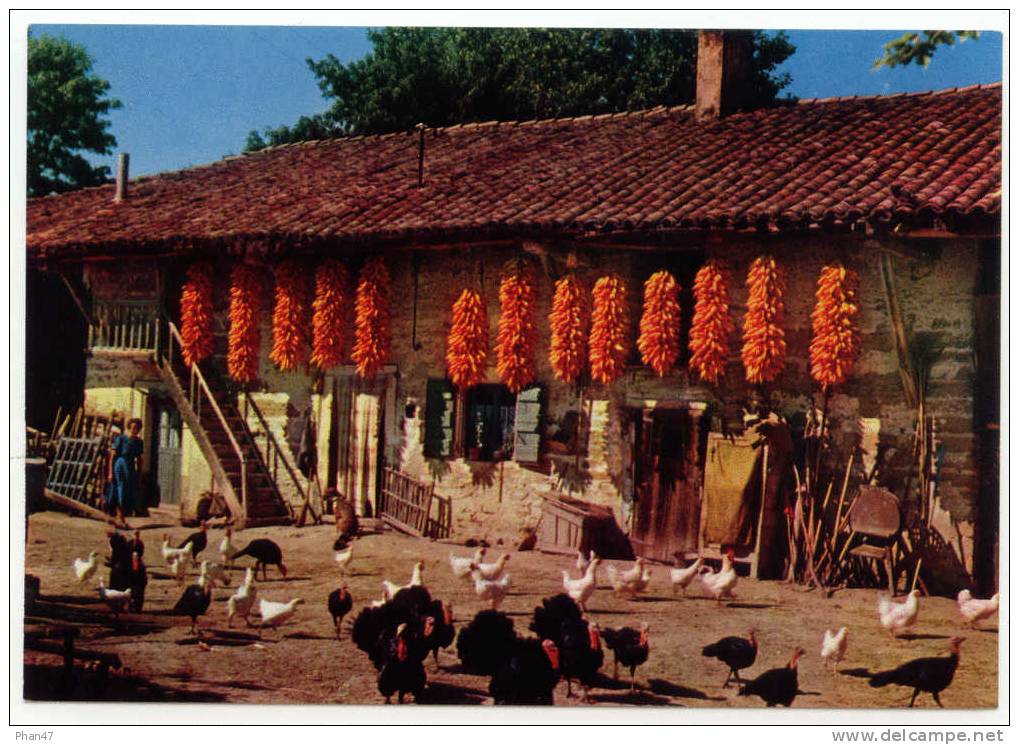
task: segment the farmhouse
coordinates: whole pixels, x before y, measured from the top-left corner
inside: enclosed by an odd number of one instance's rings
[[[66,345],[86,347],[85,408],[142,417],[148,483],[189,515],[204,492],[222,493],[234,517],[252,524],[288,523],[310,489],[337,490],[363,514],[378,511],[381,487],[394,471],[435,488],[441,509],[432,517],[445,535],[515,541],[538,525],[546,499],[564,493],[610,509],[639,552],[662,560],[697,547],[701,491],[710,434],[736,431],[756,401],[793,422],[825,409],[834,446],[846,453],[870,437],[855,465],[908,503],[918,486],[912,467],[919,402],[933,454],[922,484],[936,492],[935,522],[963,565],[986,587],[995,584],[998,500],[1000,184],[1002,90],[999,85],[890,96],[811,100],[742,111],[738,81],[725,72],[739,50],[738,36],[704,31],[702,37],[695,105],[543,121],[491,122],[274,147],[194,168],[28,201],[29,269],[59,279],[82,313],[63,328]],[[849,375],[824,389],[811,371],[812,318],[819,277],[826,266],[858,277],[859,352]],[[772,349],[752,383],[744,360],[751,266],[771,268],[785,351]],[[696,277],[706,265],[716,269],[733,332],[723,334],[717,380],[692,356]],[[557,282],[574,279],[605,327],[581,335],[585,350],[574,364],[551,352]],[[678,326],[658,336],[643,326],[648,278],[663,270],[678,284]],[[455,386],[448,354],[454,317],[474,334]],[[323,294],[330,298],[334,338],[315,338]],[[194,319],[194,293],[212,304],[206,327]],[[182,314],[205,335],[190,338]],[[658,275],[664,295],[675,291],[665,275]]]

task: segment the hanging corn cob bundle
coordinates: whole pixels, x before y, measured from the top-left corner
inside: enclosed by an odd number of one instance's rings
[[[592,380],[606,384],[610,384],[620,377],[623,372],[628,350],[627,334],[629,323],[625,284],[618,276],[609,275],[600,278],[595,284],[592,292],[593,302],[589,348],[589,358]]]
[[[348,297],[348,271],[338,259],[326,259],[319,266],[316,272],[312,322],[313,344],[310,362],[321,370],[326,370],[341,364],[346,340],[345,316]]]
[[[465,390],[481,382],[484,378],[484,368],[488,353],[488,321],[484,303],[479,292],[465,288],[454,304],[452,311],[452,322],[447,343],[446,361],[449,376],[452,383],[460,389]]]
[[[536,295],[534,274],[529,263],[522,259],[513,259],[506,263],[499,290],[500,308],[496,346],[497,368],[502,380],[512,393],[517,393],[535,378],[536,314]]]
[[[639,328],[639,335],[637,345],[644,363],[652,369],[659,377],[663,377],[670,372],[679,356],[680,348],[679,340],[680,310],[679,298],[680,286],[671,273],[663,270],[651,275],[644,285],[644,306]]]
[[[275,302],[272,321],[273,329],[273,344],[269,357],[282,371],[290,371],[295,369],[307,359],[307,346],[305,337],[309,305],[307,275],[305,268],[300,262],[293,260],[286,260],[279,263],[275,268],[276,282]]]
[[[785,309],[783,297],[785,288],[782,274],[774,258],[770,256],[761,256],[754,260],[748,273],[747,286],[749,291],[746,314],[744,320],[742,357],[748,383],[760,384],[772,381],[783,368],[786,344],[782,327]]]
[[[590,321],[590,307],[588,295],[584,286],[575,274],[571,273],[556,282],[552,305],[549,318],[551,331],[549,361],[555,378],[566,383],[573,383],[580,375],[583,369],[585,354],[585,343]]]
[[[355,298],[355,334],[352,357],[361,378],[369,378],[375,375],[390,354],[391,332],[391,294],[390,275],[382,257],[374,257],[366,262],[361,270]]]
[[[255,379],[258,373],[260,338],[259,317],[261,313],[261,302],[262,284],[255,267],[247,264],[236,264],[231,273],[231,283],[229,317],[230,322],[228,360],[228,372],[233,379],[242,383],[248,383]]]
[[[181,335],[183,343],[181,352],[185,363],[190,366],[203,360],[212,354],[214,342],[213,329],[213,267],[205,261],[190,265],[187,271],[187,278],[182,290],[180,305],[181,309]]]
[[[729,353],[730,338],[734,327],[729,308],[730,303],[729,290],[730,276],[727,270],[718,262],[711,260],[701,267],[695,278],[693,286],[695,305],[691,326],[689,346],[691,354],[690,367],[706,382],[716,386],[724,372]]]
[[[857,325],[860,308],[858,303],[859,275],[837,263],[823,268],[819,277],[816,295],[816,303],[812,316],[813,337],[810,346],[811,374],[826,391],[847,379],[860,353],[860,337]]]

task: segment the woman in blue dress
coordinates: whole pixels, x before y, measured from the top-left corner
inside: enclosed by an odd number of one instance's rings
[[[143,452],[143,441],[141,437],[142,421],[136,417],[127,422],[127,434],[116,435],[111,444],[109,467],[109,479],[112,486],[112,500],[116,513],[116,522],[127,529],[125,515],[139,510],[139,492],[137,475],[141,468]]]

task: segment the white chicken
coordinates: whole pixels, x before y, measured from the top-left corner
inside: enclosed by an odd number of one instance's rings
[[[113,612],[115,616],[120,612],[125,611],[130,603],[132,592],[130,588],[123,590],[115,590],[106,588],[102,577],[100,577],[98,590],[100,598],[108,605]]]
[[[487,580],[482,577],[479,571],[475,570],[471,573],[475,584],[475,592],[479,599],[489,602],[492,610],[498,610],[499,606],[504,599],[509,589],[511,578],[510,573],[504,573],[499,580]]]
[[[171,576],[176,580],[178,584],[184,584],[186,580],[187,574],[188,559],[184,557],[177,557],[169,560],[168,567]]]
[[[968,589],[962,589],[957,596],[957,603],[959,611],[969,627],[974,627],[977,622],[989,618],[999,611],[999,594],[995,593],[990,599],[974,599]]]
[[[897,602],[885,594],[878,594],[878,613],[881,626],[895,636],[914,624],[917,620],[919,609],[919,590],[913,590],[908,594],[903,602]]]
[[[170,560],[179,559],[183,559],[188,562],[192,561],[193,557],[192,550],[192,542],[186,543],[183,547],[177,548],[171,546],[170,542],[170,538],[168,534],[163,534],[161,553],[162,557],[169,567]]]
[[[73,566],[77,579],[79,583],[84,583],[94,575],[98,566],[98,553],[95,551],[91,551],[87,559],[83,560],[84,559],[74,558]]]
[[[674,567],[670,568],[670,579],[674,595],[680,588],[685,596],[689,586],[697,576],[703,564],[703,557],[698,557],[695,562],[688,567],[684,568],[680,567]]]
[[[250,625],[248,619],[257,596],[257,588],[254,583],[255,579],[254,570],[250,565],[246,570],[244,581],[237,591],[228,600],[228,626],[232,626],[233,617],[240,616]]]
[[[206,560],[202,560],[200,567],[200,573],[199,584],[204,585],[206,581],[211,582],[214,587],[216,582],[220,583],[222,587],[229,587],[229,578],[226,571],[220,564]]]
[[[277,628],[288,621],[296,612],[297,606],[305,602],[300,598],[296,598],[285,603],[271,601],[264,599],[260,599],[260,611],[261,619],[259,627],[259,636],[261,636],[261,630],[266,626]]]
[[[596,556],[589,561],[583,576],[577,580],[571,579],[567,570],[563,570],[563,584],[564,590],[586,613],[586,603],[593,593],[597,586],[596,573],[601,560]]]
[[[733,597],[733,591],[737,583],[738,578],[732,560],[733,554],[729,552],[723,555],[721,567],[718,572],[714,572],[708,567],[702,567],[702,571],[699,577],[700,581],[711,596],[715,598],[717,603],[721,604],[722,597]]]
[[[589,554],[585,555],[584,552],[578,549],[577,554],[576,567],[579,572],[583,575],[586,571],[589,564],[596,556],[596,555],[593,549],[589,551]]]
[[[232,558],[236,550],[232,540],[232,526],[228,525],[225,528],[225,532],[219,546],[220,561],[224,567],[230,567]]]
[[[614,594],[632,596],[643,592],[651,580],[651,569],[646,567],[644,557],[638,557],[632,568],[624,572],[619,572],[615,566],[609,565],[607,569],[608,580],[613,589]]]
[[[477,570],[484,579],[489,580],[497,580],[501,577],[505,570],[506,565],[510,559],[510,554],[505,553],[495,562],[474,564],[473,568]]]
[[[400,590],[411,587],[418,586],[423,586],[423,572],[425,565],[425,561],[418,561],[414,566],[410,582],[406,585],[398,585],[387,580],[383,580],[383,597],[386,601],[392,599]]]
[[[848,642],[848,630],[846,626],[843,626],[836,632],[826,629],[823,636],[821,647],[821,656],[824,661],[826,670],[830,661],[833,665],[833,671],[837,672],[837,664],[844,659],[846,653]]]
[[[470,577],[473,565],[481,563],[486,553],[486,547],[478,547],[473,557],[458,557],[451,553],[449,555],[449,559],[451,570],[454,576],[458,578],[466,578]]]
[[[334,559],[340,572],[346,574],[353,557],[353,545],[352,543],[345,548],[334,552]]]

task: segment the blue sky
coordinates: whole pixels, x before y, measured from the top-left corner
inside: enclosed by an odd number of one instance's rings
[[[112,84],[110,94],[123,101],[123,108],[111,113],[112,131],[118,141],[118,150],[130,152],[132,177],[207,163],[241,151],[249,130],[292,123],[301,115],[320,112],[329,106],[304,60],[332,53],[343,61],[359,58],[371,48],[361,27],[33,25],[31,32],[63,36],[87,47],[95,62],[94,71]],[[938,89],[1002,80],[1002,35],[986,31],[978,40],[939,50],[930,67],[870,70],[886,42],[903,31],[787,31],[798,51],[782,66],[794,79],[786,91],[800,98],[876,94]],[[113,166],[114,155],[94,160]]]

